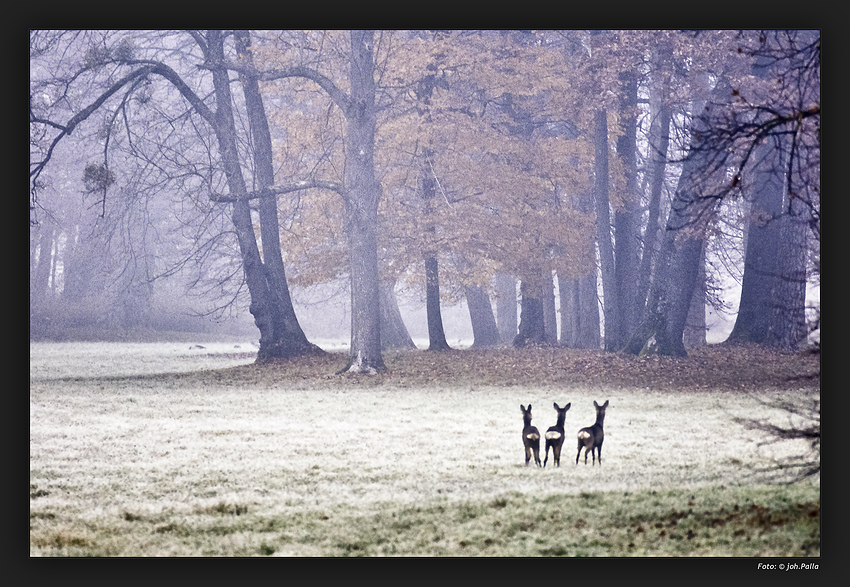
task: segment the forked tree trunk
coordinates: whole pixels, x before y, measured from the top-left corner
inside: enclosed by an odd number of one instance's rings
[[[230,193],[235,199],[231,216],[239,244],[243,268],[251,300],[250,311],[260,332],[260,351],[258,359],[267,354],[275,354],[273,350],[279,342],[275,334],[281,330],[275,326],[280,322],[277,305],[272,297],[256,240],[248,201],[245,197],[246,189],[238,154],[229,75],[226,69],[219,67],[213,69],[212,74],[216,99],[215,130]],[[208,59],[216,64],[224,61],[224,36],[221,31],[211,30],[207,36]]]
[[[684,341],[684,329],[697,279],[707,222],[712,213],[715,199],[701,197],[713,188],[712,182],[716,179],[707,170],[707,154],[701,147],[701,129],[704,122],[697,114],[692,121],[690,152],[684,163],[665,229],[662,246],[642,322],[627,344],[626,351],[637,355],[643,350],[651,337],[655,337],[658,354],[673,356],[687,356]],[[703,113],[705,101],[697,100],[692,106],[692,112]]]
[[[277,201],[273,198],[261,198],[259,203],[261,234],[263,253],[263,266],[269,293],[272,334],[263,339],[256,360],[261,361],[311,354],[324,353],[321,349],[308,341],[297,319],[291,299],[280,247]],[[242,74],[242,83],[253,146],[256,180],[258,189],[271,188],[274,184],[272,145],[268,122],[256,77]],[[248,31],[237,31],[236,36],[236,47],[240,57],[250,62],[250,37]]]

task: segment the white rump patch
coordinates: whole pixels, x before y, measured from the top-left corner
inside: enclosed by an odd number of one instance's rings
[[[527,438],[531,440],[538,440],[539,438],[539,434],[535,433],[530,433],[526,435]]]
[[[545,436],[546,439],[558,439],[561,437],[561,433],[556,431],[548,431]]]
[[[578,438],[583,440],[586,439],[590,438],[593,436],[587,431],[583,430],[578,433]]]

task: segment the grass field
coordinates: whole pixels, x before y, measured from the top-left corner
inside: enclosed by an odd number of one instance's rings
[[[562,350],[386,354],[390,374],[372,377],[334,375],[346,362],[344,353],[273,365],[254,365],[251,345],[205,344],[202,349],[188,343],[158,344],[30,343],[30,552],[32,556],[381,555],[498,556],[820,556],[820,480],[784,485],[789,473],[774,466],[809,449],[799,440],[761,446],[765,434],[736,424],[734,417],[760,418],[787,425],[788,414],[765,403],[776,400],[804,403],[819,398],[819,358],[801,355],[747,355],[756,351],[707,350],[680,361]],[[534,424],[543,431],[555,423],[553,402],[573,404],[566,417],[567,438],[560,468],[524,467],[519,403],[533,405]],[[575,463],[575,431],[594,422],[593,401],[608,401],[602,467]]]

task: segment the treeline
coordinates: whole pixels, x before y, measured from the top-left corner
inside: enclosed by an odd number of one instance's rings
[[[351,372],[384,371],[383,348],[412,345],[394,301],[397,287],[422,288],[427,309],[430,349],[448,348],[441,322],[440,300],[466,298],[477,346],[546,344],[683,355],[687,346],[704,343],[706,305],[723,310],[720,289],[736,278],[744,289],[732,340],[793,349],[807,337],[806,284],[819,281],[820,40],[818,31],[74,31],[30,32],[31,328],[57,304],[88,306],[126,328],[149,319],[158,284],[176,280],[212,315],[249,310],[260,333],[259,361],[320,351],[304,335],[291,301],[290,287],[348,278],[351,298]]]

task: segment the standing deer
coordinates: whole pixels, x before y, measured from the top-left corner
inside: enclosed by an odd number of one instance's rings
[[[586,465],[588,451],[590,451],[593,460],[592,462],[594,466],[598,452],[598,459],[601,466],[601,451],[604,438],[603,423],[607,406],[609,403],[607,399],[601,407],[596,401],[593,402],[597,413],[596,423],[590,427],[582,428],[578,433],[578,451],[576,459],[576,464],[578,463],[582,448],[585,447],[585,463]]]
[[[572,404],[568,403],[565,407],[560,408],[557,403],[553,403],[554,407],[557,413],[557,424],[549,428],[545,434],[545,451],[544,468],[548,461],[549,449],[552,448],[554,465],[559,467],[561,451],[565,436],[564,425],[566,413]]]
[[[539,430],[531,424],[532,417],[531,412],[532,407],[530,403],[527,409],[521,404],[524,426],[522,433],[522,437],[525,450],[525,464],[528,465],[533,454],[536,465],[540,467],[541,463],[539,456],[540,436]]]

